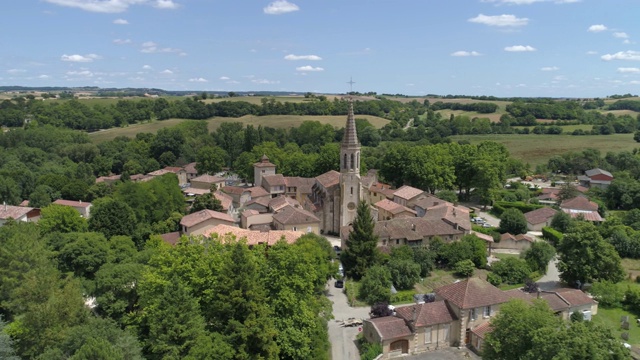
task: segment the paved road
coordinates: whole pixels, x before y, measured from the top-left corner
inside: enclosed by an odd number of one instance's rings
[[[540,289],[543,290],[552,290],[561,287],[560,279],[559,276],[559,272],[556,265],[558,261],[557,258],[553,258],[549,264],[547,269],[547,273],[537,282]]]
[[[333,302],[333,313],[335,320],[329,320],[328,327],[329,339],[332,346],[332,359],[339,360],[356,360],[360,359],[359,353],[355,344],[355,338],[359,331],[357,327],[340,327],[340,321],[352,318],[368,319],[370,308],[368,307],[353,308],[348,305],[347,298],[341,289],[334,288],[334,280],[328,282],[328,298]]]

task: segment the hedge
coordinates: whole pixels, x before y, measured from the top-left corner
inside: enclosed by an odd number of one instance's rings
[[[562,233],[550,227],[543,227],[542,230],[542,234],[544,239],[548,240],[552,245],[556,246],[559,244],[563,237]]]
[[[545,206],[543,205],[529,204],[522,202],[515,202],[495,201],[491,211],[499,217],[506,209],[511,208],[516,208],[523,213],[539,209]]]

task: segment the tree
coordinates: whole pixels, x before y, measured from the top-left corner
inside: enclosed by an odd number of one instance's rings
[[[393,312],[389,307],[388,303],[384,302],[378,302],[371,306],[370,314],[372,318],[389,316],[393,315]]]
[[[566,232],[570,226],[572,222],[571,216],[563,211],[558,211],[552,218],[550,225],[553,229],[560,231],[562,233]]]
[[[532,243],[531,247],[524,252],[521,256],[528,264],[532,271],[536,271],[541,274],[546,274],[548,264],[555,255],[555,248],[548,243],[544,241],[538,241]]]
[[[346,247],[341,254],[341,261],[344,267],[346,275],[356,280],[361,279],[369,268],[375,264],[377,259],[377,246],[378,238],[374,233],[375,224],[371,216],[369,205],[363,201],[358,205],[356,217],[353,222],[352,229],[346,242]]]
[[[93,279],[96,271],[109,260],[110,252],[106,239],[101,233],[79,233],[77,234],[69,234],[70,241],[65,244],[59,251],[58,256],[60,267],[63,271],[73,272],[76,276],[88,279]]]
[[[212,193],[208,193],[200,196],[197,196],[189,212],[192,213],[202,210],[207,209],[217,211],[222,211],[223,209],[220,201]]]
[[[358,297],[369,304],[374,304],[380,302],[389,302],[391,293],[391,278],[388,271],[384,266],[376,265],[368,269],[368,270],[360,282],[360,287]]]
[[[13,347],[13,341],[9,335],[4,332],[4,329],[6,325],[6,322],[4,322],[2,317],[0,314],[0,358],[7,360],[19,360],[20,358],[16,356],[15,351]]]
[[[466,259],[467,260],[462,260],[456,263],[455,263],[453,268],[455,273],[460,276],[465,277],[469,277],[473,276],[473,275],[475,268],[473,261]]]
[[[60,197],[60,194],[47,185],[38,185],[33,192],[29,195],[29,206],[36,208],[42,208],[46,207],[50,205],[52,201]]]
[[[558,247],[559,261],[557,266],[560,273],[560,278],[567,283],[575,286],[579,286],[587,282],[600,281],[610,281],[615,283],[624,279],[625,273],[622,267],[620,257],[613,246],[605,241],[593,224],[586,222],[575,222],[565,235]]]
[[[420,265],[416,264],[412,259],[407,260],[401,259],[392,259],[386,266],[391,276],[392,281],[395,287],[400,290],[405,290],[412,289],[419,280],[421,270]]]
[[[214,174],[221,171],[228,163],[228,155],[226,151],[221,148],[217,146],[206,146],[199,149],[196,155],[196,168],[199,174]]]
[[[38,223],[43,233],[46,234],[53,232],[60,232],[64,233],[77,232],[82,232],[87,231],[87,221],[81,216],[79,212],[72,207],[54,204],[53,204],[46,207],[41,210],[41,217]]]
[[[507,208],[502,214],[500,218],[500,228],[501,232],[515,234],[522,234],[527,232],[527,221],[524,215],[521,211],[516,208]]]
[[[494,273],[500,276],[501,280],[509,284],[516,284],[523,283],[531,274],[531,269],[525,260],[515,257],[509,257],[492,264],[491,268]]]
[[[576,187],[572,184],[571,183],[567,183],[562,185],[558,193],[558,203],[561,203],[562,201],[574,198],[580,194]]]
[[[101,232],[108,238],[118,235],[125,235],[129,236],[133,235],[137,221],[136,217],[132,209],[125,203],[111,198],[107,198],[93,205],[91,218],[89,220],[89,228],[93,231]]]
[[[434,269],[435,265],[435,261],[436,253],[425,246],[420,247],[413,247],[414,256],[413,257],[414,262],[420,266],[420,276],[425,277],[429,276],[429,273]]]
[[[21,191],[15,181],[11,177],[0,176],[0,202],[5,203],[11,205],[17,205],[21,202],[20,195]]]

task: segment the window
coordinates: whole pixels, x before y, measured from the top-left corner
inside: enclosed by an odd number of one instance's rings
[[[293,228],[293,231],[297,231],[297,227],[295,225]]]
[[[347,154],[344,154],[343,161],[343,169],[346,169],[347,167]]]
[[[350,194],[353,195],[353,187],[351,187],[350,190]]]
[[[491,307],[490,305],[485,307],[484,306],[484,311],[483,315],[486,319],[486,317],[490,317],[491,315]]]
[[[443,338],[442,336],[443,341],[449,342],[450,341],[449,336],[450,328],[450,324],[444,324],[443,327]]]
[[[473,321],[477,320],[476,319],[476,312],[475,310],[477,309],[471,309],[470,312],[470,319]]]
[[[399,239],[396,239],[396,245],[399,245],[400,241]]]
[[[425,344],[430,344],[432,341],[432,328],[430,327],[426,327],[425,330]]]
[[[354,155],[352,152],[351,157],[351,169],[355,169],[355,164]]]

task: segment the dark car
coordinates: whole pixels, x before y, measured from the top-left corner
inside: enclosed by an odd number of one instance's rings
[[[344,287],[344,283],[343,280],[336,280],[335,283],[335,287],[338,288],[342,288]]]

